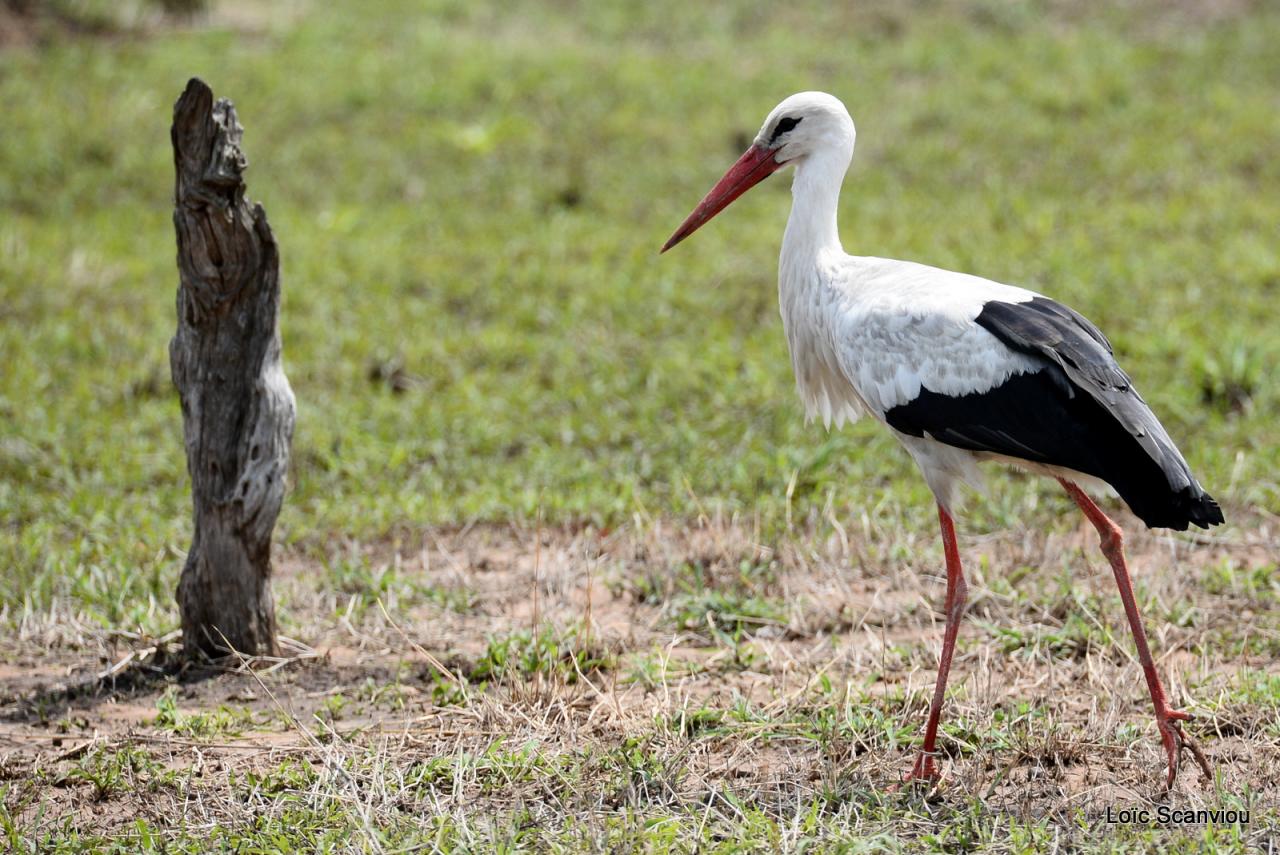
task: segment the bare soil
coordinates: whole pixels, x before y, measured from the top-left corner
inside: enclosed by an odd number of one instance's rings
[[[804,532],[764,545],[743,525],[708,521],[691,529],[658,522],[627,530],[478,528],[424,534],[419,542],[335,547],[324,561],[292,553],[281,560],[276,592],[289,638],[287,658],[181,671],[172,666],[176,641],[102,632],[65,613],[29,617],[6,643],[0,671],[0,780],[12,782],[5,799],[19,818],[67,817],[108,834],[140,818],[235,821],[231,783],[293,761],[324,765],[337,754],[374,756],[383,771],[444,757],[480,756],[498,746],[531,748],[539,757],[588,756],[639,740],[671,766],[632,794],[577,781],[568,795],[536,777],[495,788],[477,780],[441,794],[438,809],[474,810],[528,800],[604,810],[621,801],[685,803],[721,786],[780,813],[822,788],[891,787],[909,765],[932,687],[940,634],[940,549],[919,535],[876,541],[837,531],[822,539]],[[982,798],[989,807],[1033,818],[1162,799],[1163,761],[1141,675],[1108,569],[1084,526],[1063,535],[1028,530],[961,539],[971,596],[943,721],[963,724],[942,740],[946,773],[937,798]],[[1280,803],[1280,698],[1249,693],[1248,685],[1280,672],[1275,590],[1217,582],[1216,567],[1274,577],[1275,523],[1265,519],[1239,540],[1135,533],[1128,548],[1154,649],[1172,701],[1197,714],[1191,725],[1216,769],[1217,783],[1202,781],[1189,756],[1170,798],[1193,808],[1221,793],[1251,793],[1262,808]],[[535,628],[585,656],[480,680],[486,650]],[[142,787],[156,772],[138,773],[138,786],[104,788],[75,770],[126,746],[185,776],[184,787]],[[773,617],[695,611],[688,603],[710,590],[776,605]],[[852,706],[884,716],[876,728],[838,727],[824,739],[813,736],[824,711]],[[343,561],[393,575],[373,599],[349,581],[335,584],[331,568]],[[186,722],[223,711],[234,723],[202,730],[160,718],[166,698]]]

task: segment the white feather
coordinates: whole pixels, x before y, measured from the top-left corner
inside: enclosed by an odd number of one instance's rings
[[[779,303],[797,386],[808,419],[820,419],[829,429],[868,413],[883,422],[887,411],[918,397],[922,388],[948,396],[985,392],[1018,373],[1037,370],[1046,364],[1043,359],[1012,350],[974,321],[988,301],[1024,302],[1040,296],[1031,291],[916,263],[844,254],[838,236],[836,213],[840,187],[852,156],[856,131],[841,102],[823,93],[800,93],[775,108],[756,139],[760,144],[779,115],[804,116],[779,151],[778,160],[796,165],[792,207],[781,250],[779,268]],[[958,481],[981,486],[976,462],[989,457],[936,442],[928,437],[911,437],[895,432],[915,459],[939,501],[949,507]]]

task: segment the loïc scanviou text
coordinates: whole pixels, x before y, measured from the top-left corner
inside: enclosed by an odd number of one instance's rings
[[[1150,824],[1154,822],[1161,825],[1218,825],[1249,824],[1249,809],[1181,809],[1167,805],[1159,805],[1154,808],[1106,808],[1105,821],[1109,824]]]

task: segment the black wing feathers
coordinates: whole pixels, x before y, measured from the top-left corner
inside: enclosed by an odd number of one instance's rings
[[[1149,526],[1184,530],[1190,522],[1205,527],[1224,521],[1219,507],[1195,480],[1177,448],[1115,360],[1108,340],[1093,324],[1072,309],[1041,296],[1024,303],[988,302],[975,321],[1010,348],[1046,360],[1042,370],[1016,375],[988,392],[948,397],[923,388],[920,397],[885,414],[891,427],[918,437],[926,433],[935,439],[954,446],[1058,466],[1092,475],[1110,483],[1132,509]]]

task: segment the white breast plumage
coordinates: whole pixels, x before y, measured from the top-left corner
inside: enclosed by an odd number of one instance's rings
[[[782,269],[780,304],[797,384],[808,418],[839,425],[867,411],[882,421],[887,410],[917,398],[922,388],[953,395],[986,391],[1017,373],[1038,370],[1044,361],[1009,349],[973,321],[987,301],[1023,302],[1037,297],[1034,292],[976,277],[908,262],[845,256],[806,270]]]
[[[855,421],[865,413],[872,411],[842,367],[839,340],[831,321],[842,298],[841,292],[830,285],[839,275],[840,268],[847,257],[842,254],[825,259],[826,263],[789,265],[785,255],[780,266],[779,304],[798,392],[805,411],[806,423],[817,419],[828,429],[834,424],[837,428]]]

